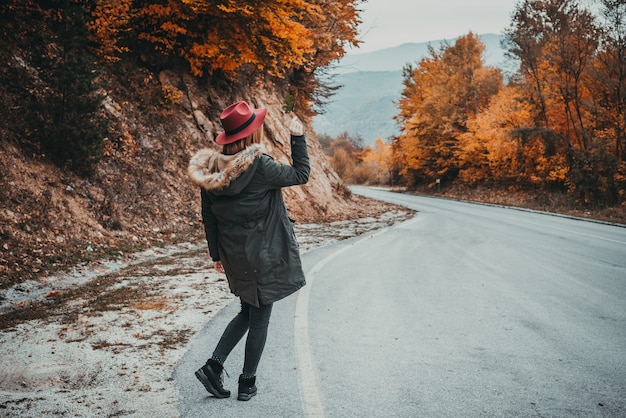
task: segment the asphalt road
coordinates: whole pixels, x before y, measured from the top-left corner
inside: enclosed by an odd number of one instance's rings
[[[303,254],[308,283],[299,293],[275,304],[266,349],[258,373],[259,395],[248,402],[210,397],[192,373],[203,364],[238,306],[233,303],[210,321],[189,349],[173,376],[180,391],[180,414],[185,417],[626,417],[626,228],[519,210],[399,194],[355,187],[357,193],[407,206],[419,212],[413,219],[378,232]],[[228,360],[226,386],[236,393],[243,348],[242,343]]]

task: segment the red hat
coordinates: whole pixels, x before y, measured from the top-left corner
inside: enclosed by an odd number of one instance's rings
[[[246,137],[254,132],[263,124],[267,111],[266,109],[262,109],[252,110],[246,102],[240,101],[229,106],[221,113],[220,120],[224,131],[216,137],[215,142],[220,145],[224,145],[229,144]]]

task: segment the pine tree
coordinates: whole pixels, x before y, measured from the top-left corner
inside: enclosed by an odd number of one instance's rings
[[[41,151],[57,164],[83,174],[89,173],[102,154],[103,141],[107,127],[106,121],[99,115],[102,96],[96,92],[98,88],[94,80],[97,74],[93,58],[88,49],[88,32],[86,27],[87,13],[82,2],[76,1],[64,0],[55,3],[50,14],[52,20],[51,25],[56,35],[57,49],[40,57],[41,76],[51,88],[48,95],[31,103],[31,113],[33,117],[33,134],[31,138],[39,144]]]

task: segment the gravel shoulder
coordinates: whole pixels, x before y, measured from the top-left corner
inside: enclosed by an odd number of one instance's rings
[[[185,352],[188,343],[213,316],[234,299],[223,276],[214,271],[204,243],[187,243],[180,245],[149,250],[111,262],[96,262],[82,266],[68,273],[22,284],[2,291],[0,309],[0,416],[40,417],[45,416],[147,416],[174,417],[178,415],[177,400],[172,373]],[[326,223],[296,225],[296,232],[302,253],[394,224],[413,216],[413,212],[377,202],[369,212],[360,213],[359,218]]]

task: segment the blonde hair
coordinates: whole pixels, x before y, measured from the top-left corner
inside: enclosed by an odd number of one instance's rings
[[[263,137],[263,130],[262,126],[251,134],[246,137],[242,139],[229,144],[224,144],[222,150],[222,154],[227,155],[233,155],[238,153],[242,151],[252,144],[260,144]]]

